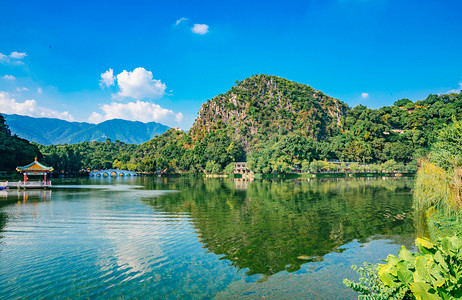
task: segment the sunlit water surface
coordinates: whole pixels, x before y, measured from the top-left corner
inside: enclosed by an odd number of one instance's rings
[[[357,275],[351,268],[351,264],[361,265],[363,261],[377,262],[391,253],[396,254],[402,244],[411,249],[417,232],[411,215],[413,179],[370,179],[307,181],[260,181],[248,182],[212,179],[167,179],[143,177],[139,178],[54,180],[55,189],[42,191],[0,191],[0,298],[183,298],[282,298],[347,299],[358,297],[341,283],[344,278],[357,279]]]

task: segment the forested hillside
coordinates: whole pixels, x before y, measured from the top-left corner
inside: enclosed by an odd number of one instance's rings
[[[273,76],[259,75],[247,79],[239,83],[229,91],[208,101],[202,107],[198,117],[189,134],[183,134],[184,138],[178,142],[178,146],[185,156],[183,160],[175,156],[175,161],[182,161],[181,165],[175,164],[182,170],[189,170],[193,164],[195,170],[208,167],[223,168],[231,159],[231,155],[226,159],[219,159],[218,153],[225,154],[228,146],[245,151],[245,158],[255,172],[271,172],[283,170],[297,162],[317,160],[336,160],[369,163],[379,163],[391,160],[406,163],[425,154],[434,141],[438,131],[444,126],[452,122],[452,116],[458,119],[462,118],[462,94],[430,95],[425,99],[415,102],[405,99],[398,100],[392,105],[376,109],[370,109],[361,105],[351,108],[342,102],[324,95],[307,86]],[[142,146],[151,157],[169,157],[159,151],[159,147],[147,147],[152,141]],[[148,161],[167,167],[165,161],[153,159]],[[160,145],[164,137],[160,136],[155,143]]]
[[[227,136],[242,144],[246,153],[251,152],[254,146],[266,141],[273,135],[283,136],[289,133],[294,133],[310,140],[322,140],[340,133],[342,125],[341,121],[347,112],[348,106],[337,99],[328,96],[308,86],[274,76],[262,75],[256,75],[239,82],[227,92],[213,98],[202,105],[197,119],[191,129],[190,134],[193,139],[202,139],[213,131],[223,129]]]
[[[462,93],[457,94],[439,95],[430,95],[425,99],[414,103],[407,99],[398,100],[393,105],[383,107],[379,109],[369,109],[361,105],[349,110],[344,122],[344,132],[340,135],[331,138],[331,149],[332,155],[344,160],[362,161],[366,162],[391,159],[399,161],[408,161],[414,157],[423,155],[435,140],[439,130],[446,124],[452,123],[452,115],[458,119],[462,118]]]
[[[33,161],[35,157],[41,158],[41,154],[39,150],[35,145],[31,144],[26,140],[20,138],[15,135],[11,135],[9,128],[5,121],[4,117],[0,113],[0,171],[12,171],[18,166],[23,166]]]
[[[361,105],[351,108],[344,103],[308,86],[273,76],[255,75],[238,83],[227,92],[211,99],[202,106],[197,119],[188,133],[172,129],[138,146],[116,142],[84,143],[68,146],[40,147],[50,165],[55,165],[67,157],[77,155],[79,168],[102,168],[117,167],[149,172],[158,170],[202,172],[222,172],[231,162],[247,160],[251,169],[256,172],[287,172],[295,163],[305,165],[315,160],[335,160],[365,163],[381,163],[389,161],[405,164],[425,154],[434,142],[438,131],[455,118],[462,119],[462,93],[432,95],[415,103],[407,99],[399,99],[392,105],[376,109],[371,109]]]

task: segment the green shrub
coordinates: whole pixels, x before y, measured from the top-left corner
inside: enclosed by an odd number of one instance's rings
[[[230,163],[225,167],[224,172],[225,174],[229,175],[233,175],[235,171],[235,168],[234,163]]]
[[[359,298],[371,299],[447,299],[462,298],[462,237],[455,236],[440,239],[435,243],[419,238],[415,241],[420,252],[412,253],[403,246],[398,253],[398,257],[389,254],[384,264],[373,265],[365,263],[363,267],[358,269],[354,266],[361,277],[359,283],[355,283],[347,279],[344,280],[345,285],[362,294]]]
[[[452,214],[448,215],[441,210],[431,208],[426,211],[424,219],[426,219],[427,231],[431,240],[435,240],[439,237],[456,235],[462,233],[462,217],[457,214]]]
[[[433,145],[432,150],[430,153],[430,158],[432,162],[446,170],[451,170],[455,167],[462,167],[462,120],[460,121],[456,120],[453,116],[453,124],[447,126],[440,130],[437,142]]]
[[[416,180],[414,197],[413,202],[414,208],[418,211],[425,211],[431,207],[434,207],[443,211],[448,214],[457,211],[457,208],[454,191],[451,186],[452,180],[451,176],[443,169],[425,160],[420,161],[421,166],[418,172]]]
[[[420,167],[417,175],[414,198],[414,207],[419,211],[425,211],[432,207],[443,212],[448,216],[455,215],[462,216],[462,121],[458,121],[453,117],[453,124],[445,127],[439,132],[438,140],[433,146],[428,159],[420,159]]]
[[[218,174],[221,170],[220,165],[218,164],[214,161],[207,161],[205,169],[206,172],[209,173],[214,174]]]

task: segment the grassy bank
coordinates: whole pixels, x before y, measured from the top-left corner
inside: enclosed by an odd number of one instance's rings
[[[431,162],[423,160],[417,175],[414,196],[414,207],[417,213],[425,217],[430,237],[433,241],[446,236],[456,235],[462,233],[462,215],[460,209],[460,191],[459,176],[454,169],[450,169],[446,170]]]
[[[455,214],[447,215],[441,210],[431,208],[427,211],[426,215],[428,231],[431,240],[434,241],[441,237],[458,235],[458,234],[462,233],[462,228],[461,217]]]

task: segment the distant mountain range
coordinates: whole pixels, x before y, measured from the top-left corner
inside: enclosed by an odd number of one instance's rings
[[[22,138],[44,145],[57,144],[73,144],[88,141],[105,141],[106,139],[117,140],[127,143],[141,144],[153,138],[154,136],[163,134],[170,127],[154,122],[145,123],[116,119],[110,120],[97,124],[93,124],[82,122],[70,122],[58,119],[48,118],[37,118],[13,114],[9,115],[3,114],[12,134],[15,134]]]

